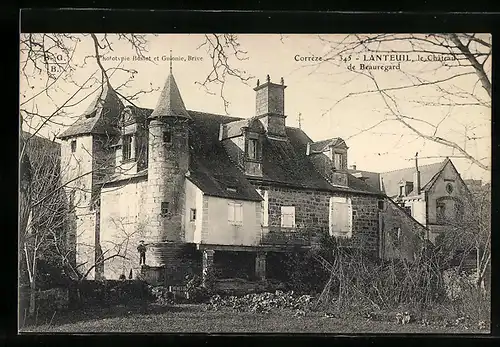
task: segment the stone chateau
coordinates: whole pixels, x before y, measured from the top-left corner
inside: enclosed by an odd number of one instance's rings
[[[122,275],[145,273],[149,278],[169,284],[181,284],[187,273],[206,274],[208,269],[215,269],[218,277],[278,278],[282,272],[278,264],[284,253],[294,249],[307,249],[317,244],[323,234],[338,238],[345,247],[360,248],[378,258],[400,257],[412,260],[426,236],[427,229],[385,194],[378,186],[370,184],[347,169],[348,146],[341,138],[313,141],[302,129],[286,126],[284,81],[272,82],[269,77],[254,88],[256,100],[255,116],[248,119],[187,110],[171,70],[155,108],[148,109],[124,103],[110,85],[103,85],[96,99],[74,124],[61,135],[61,169],[67,188],[68,200],[74,211],[70,222],[71,241],[82,269],[96,265],[89,278],[117,279]],[[141,239],[146,244],[146,265],[140,265],[137,247]]]

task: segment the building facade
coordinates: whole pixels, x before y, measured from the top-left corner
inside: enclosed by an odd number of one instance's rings
[[[286,126],[284,80],[273,84],[268,76],[265,83],[256,85],[256,112],[254,117],[247,119],[187,110],[171,71],[155,108],[149,109],[124,104],[109,85],[103,88],[97,99],[79,119],[60,136],[62,143],[62,169],[71,203],[76,206],[74,229],[76,260],[85,268],[94,265],[89,278],[117,278],[123,274],[146,272],[153,278],[170,283],[180,282],[187,273],[206,274],[210,269],[219,268],[223,274],[233,263],[238,275],[263,280],[274,253],[288,252],[293,248],[307,249],[315,245],[323,234],[343,239],[345,247],[359,248],[378,257],[395,256],[384,242],[390,235],[419,241],[404,251],[404,257],[411,258],[425,229],[390,201],[383,192],[349,173],[347,166],[348,147],[342,139],[335,138],[314,142],[300,129]],[[137,246],[141,239],[147,245],[146,265],[140,265]]]
[[[351,167],[349,172],[374,187],[382,191],[417,221],[428,228],[427,239],[434,243],[439,235],[443,234],[446,230],[458,226],[472,211],[472,194],[449,157],[438,163],[418,166],[418,153],[415,157],[415,167],[402,169],[381,173],[367,172]]]

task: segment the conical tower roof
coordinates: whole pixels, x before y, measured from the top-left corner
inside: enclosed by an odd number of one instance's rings
[[[88,116],[95,112],[99,109],[103,107],[113,108],[115,107],[120,109],[123,108],[123,104],[116,93],[112,87],[108,82],[104,82],[100,91],[100,92],[92,102],[87,109],[82,115],[84,116]]]
[[[186,109],[178,88],[176,82],[172,73],[170,72],[157,104],[155,108],[149,117],[149,118],[178,117],[187,119],[191,119]]]

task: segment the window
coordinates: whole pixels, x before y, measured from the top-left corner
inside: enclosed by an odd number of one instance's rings
[[[401,228],[399,227],[394,227],[393,230],[393,236],[392,234],[393,241],[395,245],[400,245],[400,243],[402,235]]]
[[[236,187],[226,187],[226,190],[230,192],[237,192],[237,191]]]
[[[281,227],[288,228],[294,228],[295,226],[295,206],[282,206],[281,209]]]
[[[196,209],[191,208],[190,213],[190,221],[195,221],[196,219]]]
[[[378,209],[380,210],[384,210],[384,200],[378,200]]]
[[[172,141],[172,134],[170,130],[168,130],[163,132],[163,142],[166,143],[171,143]]]
[[[234,225],[241,225],[243,217],[242,204],[240,203],[233,202],[229,202],[228,205],[228,222]]]
[[[256,139],[249,139],[248,142],[248,158],[251,159],[257,159],[257,147],[258,143]]]
[[[399,196],[405,196],[405,187],[404,185],[400,185],[399,190]]]
[[[404,208],[407,214],[411,216],[412,215],[412,211],[411,206],[405,206],[402,208]]]
[[[123,160],[127,160],[131,159],[132,140],[132,136],[130,135],[124,135],[122,141],[122,154]]]
[[[329,217],[330,221],[329,229],[330,235],[338,237],[338,236],[345,237],[352,237],[352,223],[353,215],[352,204],[351,199],[347,198],[335,197],[330,197],[330,213]]]
[[[71,151],[73,154],[76,150],[77,141],[76,140],[72,140],[71,143]]]
[[[161,215],[164,216],[168,215],[169,213],[169,202],[162,202],[161,205]]]
[[[343,167],[343,155],[340,153],[334,153],[334,165],[335,169],[342,169]]]
[[[438,221],[442,221],[445,219],[446,207],[445,203],[443,202],[437,202],[436,207],[436,216]]]

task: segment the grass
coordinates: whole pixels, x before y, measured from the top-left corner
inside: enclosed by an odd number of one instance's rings
[[[236,312],[229,309],[222,309],[218,311],[206,311],[204,305],[191,305],[176,305],[168,307],[162,307],[154,305],[142,306],[117,306],[106,309],[85,310],[63,314],[56,314],[49,325],[50,318],[36,326],[27,326],[20,332],[34,332],[51,333],[56,332],[69,333],[110,332],[131,332],[194,333],[333,333],[348,334],[371,333],[402,333],[407,334],[418,333],[459,334],[488,333],[489,331],[457,326],[447,327],[440,323],[423,326],[417,323],[412,323],[405,325],[399,325],[394,322],[368,320],[359,318],[351,319],[324,318],[320,313],[311,313],[303,317],[295,317],[293,311],[278,311],[267,314]]]

